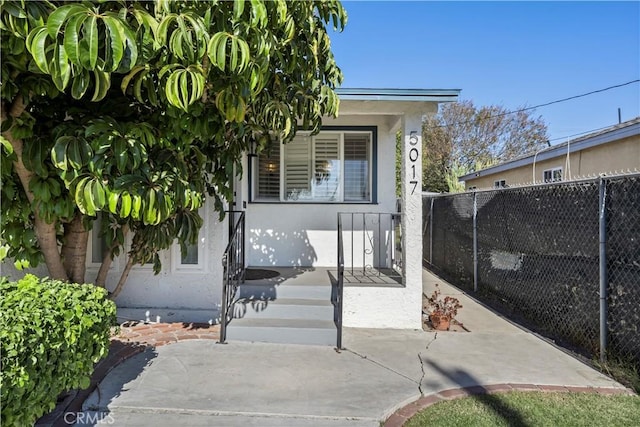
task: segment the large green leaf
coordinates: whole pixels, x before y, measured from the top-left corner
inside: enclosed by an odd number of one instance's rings
[[[83,36],[80,45],[80,62],[85,69],[94,70],[96,66],[98,58],[98,46],[99,38],[97,20],[97,16],[90,16],[85,22],[83,26]]]
[[[68,57],[63,46],[56,44],[54,47],[54,57],[50,67],[52,79],[58,90],[63,91],[68,85],[71,75],[71,67],[68,61]]]
[[[118,67],[123,56],[125,43],[124,33],[120,22],[115,18],[110,16],[102,18],[107,30],[108,38],[108,42],[110,46],[111,54],[110,62],[112,63],[111,70],[109,71],[115,71]]]
[[[64,23],[68,16],[73,15],[77,13],[85,13],[89,11],[85,6],[76,4],[74,5],[72,4],[59,7],[52,12],[47,21],[47,30],[49,35],[52,39],[56,40]]]
[[[110,73],[102,71],[96,69],[93,70],[94,76],[94,94],[91,101],[100,101],[106,96],[108,91],[110,87]]]
[[[64,48],[71,62],[78,64],[80,61],[80,48],[79,37],[82,26],[84,22],[88,17],[88,15],[79,13],[75,15],[70,19],[68,21],[65,27],[64,36]]]
[[[70,136],[63,136],[58,138],[51,152],[52,160],[55,167],[62,170],[66,171],[68,168],[68,163],[67,152],[70,142],[74,140],[74,138]]]
[[[82,70],[73,78],[71,94],[73,98],[77,99],[81,99],[89,88],[91,81],[90,72],[87,70]]]
[[[207,53],[210,60],[213,65],[222,71],[227,71],[231,73],[238,74],[242,73],[248,66],[251,58],[249,46],[246,41],[239,37],[229,33],[223,32],[217,32],[209,41]],[[230,57],[229,67],[227,67],[227,56]]]
[[[31,54],[34,61],[40,70],[45,73],[49,74],[49,64],[47,60],[47,56],[46,43],[48,35],[47,29],[44,25],[31,31],[26,42],[27,48]]]

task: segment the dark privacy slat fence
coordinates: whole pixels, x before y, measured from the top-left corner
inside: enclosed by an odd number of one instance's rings
[[[457,286],[472,293],[479,299],[521,321],[534,330],[588,356],[630,361],[640,368],[640,174],[537,186],[501,189],[423,198],[424,233],[423,238],[425,264]]]

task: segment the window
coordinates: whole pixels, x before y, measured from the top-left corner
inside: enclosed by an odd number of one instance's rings
[[[556,182],[562,181],[562,167],[558,167],[556,168],[548,169],[543,171],[543,180],[545,183]]]
[[[95,221],[89,234],[86,263],[87,261],[87,268],[91,270],[100,268],[102,264],[103,260],[109,249],[105,239],[101,236],[103,224],[102,216],[98,215]],[[112,262],[109,268],[111,270],[118,270],[118,257],[115,257]]]
[[[88,245],[90,249],[88,256],[88,267],[97,267],[99,268],[103,261],[104,257],[108,250],[106,242],[101,236],[102,220],[101,216],[98,216],[93,225],[90,235]]]
[[[506,181],[504,180],[496,180],[498,181],[494,181],[494,188],[505,188],[506,186]]]
[[[181,260],[180,265],[198,265],[198,257],[199,253],[198,248],[198,243],[195,244],[187,245],[187,250],[185,254],[181,254]]]
[[[202,273],[205,269],[207,225],[207,201],[205,205],[199,209],[199,213],[203,220],[203,224],[199,231],[197,243],[186,245],[186,252],[182,253],[180,245],[176,240],[171,248],[172,270],[175,272],[185,272]]]
[[[274,144],[259,155],[255,164],[254,201],[309,202],[372,202],[372,170],[374,151],[374,130],[348,130],[326,130],[315,136],[299,135],[287,144]]]

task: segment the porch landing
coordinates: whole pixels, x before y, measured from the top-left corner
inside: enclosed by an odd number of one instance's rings
[[[254,267],[263,270],[273,270],[277,276],[245,281],[239,286],[233,310],[233,318],[227,327],[227,339],[231,341],[243,341],[300,344],[325,345],[336,346],[337,332],[336,324],[338,307],[334,304],[337,290],[337,272],[336,268],[308,267]],[[362,269],[345,272],[344,286],[400,286],[398,276],[389,271],[368,270],[363,272]]]
[[[281,284],[294,285],[324,284],[335,286],[337,282],[337,268],[333,267],[274,267],[267,266],[263,267],[248,267],[248,270],[256,269],[271,270],[278,272],[278,276],[271,278],[251,280],[246,280],[246,284],[267,285],[265,284],[277,285]],[[393,286],[402,284],[402,277],[397,271],[387,268],[382,269],[374,268],[370,268],[354,267],[353,269],[349,268],[345,268],[344,273],[344,282],[345,286],[356,285],[389,285]]]

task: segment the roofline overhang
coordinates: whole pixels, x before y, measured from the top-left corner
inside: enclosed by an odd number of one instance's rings
[[[640,122],[636,122],[624,127],[619,128],[592,136],[581,137],[556,146],[546,148],[528,156],[513,160],[491,167],[459,177],[459,182],[491,175],[517,168],[533,164],[535,159],[536,163],[566,155],[567,151],[573,153],[614,141],[619,140],[640,134]]]
[[[427,102],[456,102],[462,89],[382,89],[360,88],[337,88],[336,93],[341,100],[370,101],[404,101]]]

